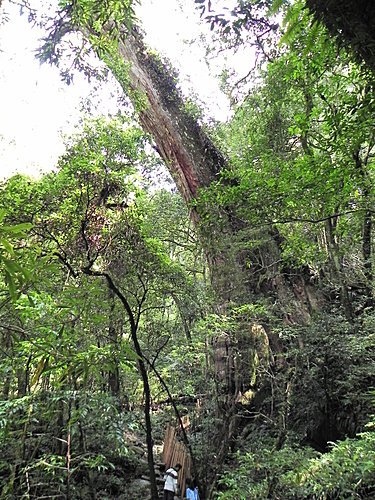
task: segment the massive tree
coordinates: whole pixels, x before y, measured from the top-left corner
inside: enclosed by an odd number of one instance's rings
[[[262,293],[275,295],[281,303],[298,303],[298,307],[293,308],[297,321],[306,320],[308,313],[304,304],[307,298],[298,292],[296,298],[296,287],[288,285],[277,265],[279,246],[278,234],[272,228],[265,230],[261,237],[257,236],[260,243],[252,253],[236,238],[244,228],[242,221],[238,219],[226,208],[209,207],[195,203],[201,191],[217,182],[221,174],[230,164],[214,144],[200,124],[186,109],[172,70],[144,45],[140,30],[128,22],[132,17],[131,2],[126,3],[127,11],[121,2],[112,1],[103,8],[98,2],[68,2],[60,12],[58,21],[53,23],[41,53],[44,59],[56,63],[63,39],[72,31],[79,30],[111,70],[133,102],[143,127],[153,138],[157,150],[170,171],[180,192],[188,205],[193,220],[198,226],[211,268],[214,286],[223,306],[231,301],[246,302],[252,294]],[[249,260],[255,263],[257,277],[249,280],[249,273],[243,270]],[[265,279],[259,280],[259,274],[263,274]],[[118,12],[120,4],[122,8],[120,16]]]
[[[304,323],[308,321],[310,302],[304,276],[280,266],[280,238],[277,230],[269,226],[262,229],[249,227],[228,207],[198,201],[202,192],[219,181],[220,176],[230,168],[230,164],[214,144],[203,128],[187,110],[171,69],[144,45],[140,30],[127,22],[131,14],[130,3],[126,3],[130,12],[115,10],[123,3],[113,1],[104,7],[98,2],[69,2],[65,4],[46,39],[42,54],[45,59],[54,62],[58,61],[61,45],[71,32],[80,31],[111,70],[132,101],[143,129],[152,136],[157,150],[167,166],[190,210],[191,217],[197,227],[210,266],[213,286],[216,294],[216,310],[223,312],[234,305],[248,304],[261,296],[276,303],[279,316],[289,322]],[[269,342],[263,328],[253,328],[253,316],[244,314],[242,321],[243,340],[240,344],[235,336],[225,333],[214,340],[214,355],[222,421],[221,437],[216,460],[220,464],[228,449],[230,441],[236,429],[236,401],[254,382],[253,377],[255,360],[263,357],[263,353],[268,350]]]
[[[229,161],[186,108],[177,87],[174,72],[144,45],[141,31],[130,22],[132,18],[131,3],[112,0],[103,5],[99,2],[65,2],[46,39],[42,55],[52,62],[58,62],[62,43],[73,32],[79,31],[114,74],[133,103],[142,126],[153,138],[155,148],[169,169],[190,211],[192,220],[197,227],[210,264],[213,284],[216,292],[216,310],[222,312],[262,299],[270,306],[276,319],[273,324],[306,325],[322,303],[318,300],[309,265],[297,257],[296,247],[284,260],[287,234],[279,228],[283,221],[276,216],[286,216],[286,222],[301,222],[292,235],[311,232],[312,245],[323,238],[341,294],[341,303],[350,323],[354,320],[338,242],[340,234],[341,210],[356,210],[359,198],[364,201],[360,208],[365,217],[363,224],[366,245],[362,256],[368,262],[367,273],[369,283],[371,279],[371,197],[368,192],[367,165],[373,146],[373,138],[362,133],[355,118],[367,106],[369,89],[363,88],[363,100],[357,101],[358,92],[348,92],[343,82],[347,77],[347,70],[335,65],[336,53],[332,56],[333,64],[326,70],[325,61],[313,59],[308,51],[313,47],[313,35],[308,48],[301,40],[290,57],[280,63],[291,72],[284,72],[276,65],[270,69],[272,89],[280,93],[273,102],[270,95],[256,96],[246,104],[250,107],[248,123],[242,118],[240,129],[246,122],[251,129],[245,139],[242,130],[237,157],[250,158],[248,168],[235,172],[235,160]],[[227,332],[215,344],[215,359],[218,378],[229,397],[221,405],[223,420],[222,444],[217,455],[221,461],[235,427],[236,404],[241,393],[250,386],[257,388],[253,378],[255,359],[266,364],[269,344],[263,329],[251,327],[256,316],[249,307],[237,310],[240,327]],[[298,184],[297,174],[301,174],[315,203],[301,202],[305,193]],[[331,193],[346,182],[351,186],[346,199]],[[285,411],[281,418],[288,418],[289,392],[291,384],[287,381],[285,385]],[[326,230],[315,234],[307,224],[315,224],[326,221]],[[72,58],[79,67],[84,67],[82,47]],[[361,137],[354,136],[348,146],[348,131],[353,124]],[[265,183],[259,197],[256,191],[266,174],[270,176],[270,182]],[[278,350],[283,364],[277,337],[270,334],[274,350]],[[321,172],[321,183],[313,181],[317,171]],[[364,112],[366,122],[361,122],[367,131],[369,116]],[[263,208],[266,203],[271,207],[266,218]],[[238,193],[235,203],[227,193]],[[348,183],[354,176],[358,176],[358,182]],[[245,207],[244,211],[236,210],[242,202]],[[254,138],[255,127],[262,133]],[[301,204],[296,210],[296,197]],[[361,81],[361,75],[357,75],[356,83]],[[240,112],[247,113],[245,105]],[[277,86],[279,77],[283,85]],[[235,338],[239,331],[241,339]]]
[[[140,29],[134,27],[132,3],[113,0],[103,5],[99,2],[64,2],[58,16],[51,25],[40,55],[46,60],[58,63],[61,47],[70,33],[78,31],[112,71],[133,103],[143,127],[153,138],[155,147],[169,169],[182,195],[189,207],[192,219],[197,224],[210,266],[218,304],[222,310],[231,303],[241,304],[252,301],[256,297],[264,297],[276,303],[277,315],[289,323],[300,324],[308,322],[311,314],[318,303],[307,267],[296,269],[292,262],[285,266],[280,257],[280,250],[283,240],[278,229],[271,223],[255,228],[241,218],[231,209],[230,204],[205,203],[201,195],[207,187],[215,187],[220,179],[221,184],[231,184],[235,190],[238,179],[229,175],[232,165],[214,144],[197,120],[188,113],[176,83],[176,78],[170,68],[145,46]],[[82,48],[72,56],[74,62],[82,69]],[[307,147],[305,134],[300,135],[301,148]],[[305,93],[306,106],[309,106],[309,96]],[[275,152],[282,156],[283,151]]]

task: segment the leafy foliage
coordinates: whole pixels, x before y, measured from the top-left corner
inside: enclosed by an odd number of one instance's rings
[[[157,425],[157,439],[162,439],[164,424],[178,413],[189,413],[191,447],[195,453],[204,490],[220,498],[371,498],[374,492],[374,438],[370,415],[374,373],[373,209],[374,205],[374,76],[338,48],[304,8],[304,2],[239,2],[233,13],[212,13],[204,9],[210,2],[196,1],[227,42],[237,48],[251,31],[270,61],[243,102],[236,107],[233,119],[214,130],[215,140],[228,157],[228,165],[194,201],[200,227],[193,226],[181,198],[171,190],[150,188],[150,180],[161,168],[149,138],[128,119],[88,121],[82,133],[71,139],[56,171],[35,181],[16,175],[1,186],[0,216],[1,324],[0,485],[3,497],[59,495],[69,498],[120,498],[128,493],[131,479],[144,473],[144,451],[138,442],[146,439],[152,471],[151,419]],[[39,57],[53,63],[61,62],[62,43],[73,47],[73,66],[94,75],[86,56],[91,48],[113,72],[128,93],[127,70],[116,45],[125,41],[134,20],[133,1],[101,1],[60,2],[58,16],[53,18]],[[272,16],[285,7],[282,47],[267,38],[273,51],[266,52],[263,37],[277,30]],[[160,98],[167,100],[176,89],[175,75],[163,75]],[[189,115],[188,127],[196,131],[197,110],[189,102],[182,107]],[[165,65],[151,56],[149,69],[162,78]],[[70,37],[78,30],[86,42],[78,49]],[[210,288],[215,269],[223,273]],[[144,110],[141,95],[137,112]],[[225,462],[228,449],[235,453]]]
[[[130,335],[131,320],[135,320],[144,358],[154,367],[158,357],[173,336],[185,348],[193,321],[192,316],[197,298],[182,295],[184,290],[192,295],[193,280],[186,269],[191,266],[195,282],[199,282],[199,250],[185,210],[175,195],[166,192],[153,200],[147,193],[147,183],[141,172],[160,167],[141,131],[119,120],[109,122],[100,120],[88,123],[83,132],[71,141],[56,173],[46,175],[38,181],[27,180],[19,176],[2,185],[4,221],[12,221],[12,225],[3,225],[4,238],[21,238],[26,248],[32,248],[43,264],[38,270],[38,280],[30,281],[30,288],[18,294],[7,305],[7,320],[2,322],[1,333],[5,348],[0,357],[0,369],[4,379],[1,415],[3,455],[8,458],[1,465],[1,487],[4,495],[20,495],[27,491],[34,495],[45,493],[84,498],[104,492],[116,499],[130,479],[120,470],[136,471],[144,451],[134,446],[134,435],[143,436],[139,414],[128,410],[143,399],[143,391],[137,370],[139,355],[135,353],[134,337]],[[104,282],[97,277],[112,275],[128,305],[128,318]],[[171,214],[163,214],[163,202],[178,215],[178,223],[173,227]],[[15,436],[19,436],[19,446],[14,447],[11,456],[6,451]],[[150,376],[153,392],[162,394],[158,381]],[[4,251],[13,252],[10,243],[4,242]],[[178,390],[176,381],[172,376],[170,382]],[[184,245],[192,247],[181,255]]]
[[[266,443],[260,442],[255,450],[242,455],[236,456],[237,469],[226,473],[219,482],[226,491],[219,493],[216,498],[222,499],[239,498],[237,499],[257,498],[261,499],[282,497],[286,499],[303,498],[317,499],[322,498],[371,498],[374,490],[374,431],[369,431],[361,434],[355,439],[349,439],[336,443],[329,452],[323,455],[318,455],[309,449],[301,449],[291,445],[286,446],[279,450],[268,447]]]

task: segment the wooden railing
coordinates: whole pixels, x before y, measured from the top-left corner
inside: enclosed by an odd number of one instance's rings
[[[186,487],[186,479],[191,477],[191,473],[192,467],[190,454],[186,446],[178,437],[178,428],[172,425],[168,425],[165,433],[163,451],[163,461],[167,469],[175,464],[180,463],[182,467],[178,474],[178,481],[181,491],[182,499],[184,495]]]

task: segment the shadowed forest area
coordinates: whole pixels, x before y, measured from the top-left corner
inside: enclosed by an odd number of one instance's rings
[[[179,498],[184,499],[189,477],[197,483],[201,500],[302,499],[370,499],[375,497],[375,299],[374,295],[375,133],[375,7],[371,1],[269,0],[238,0],[232,10],[215,0],[185,0],[212,32],[206,46],[211,55],[251,48],[256,59],[249,58],[242,77],[223,71],[220,85],[232,104],[232,117],[223,123],[211,120],[194,99],[181,92],[177,70],[144,42],[145,34],[135,14],[136,0],[61,0],[49,9],[21,0],[22,10],[31,23],[45,30],[37,56],[42,63],[58,66],[62,78],[69,83],[77,72],[102,82],[111,74],[120,84],[125,104],[114,118],[88,116],[82,131],[67,139],[65,151],[54,170],[37,179],[15,174],[0,185],[0,499],[134,500],[163,498],[163,469],[181,461]]]

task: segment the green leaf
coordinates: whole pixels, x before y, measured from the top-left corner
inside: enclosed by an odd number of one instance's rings
[[[17,289],[11,273],[7,270],[4,271],[5,277],[5,281],[8,287],[9,292],[11,297],[11,299],[15,301],[17,298]]]
[[[0,243],[4,248],[7,252],[13,256],[14,254],[14,249],[12,244],[5,239],[3,237],[1,240],[0,238]]]
[[[33,224],[29,223],[20,223],[22,224],[18,224],[10,226],[9,225],[5,226],[5,225],[1,227],[1,230],[7,233],[17,233],[24,234],[24,232],[30,230],[33,226]]]

